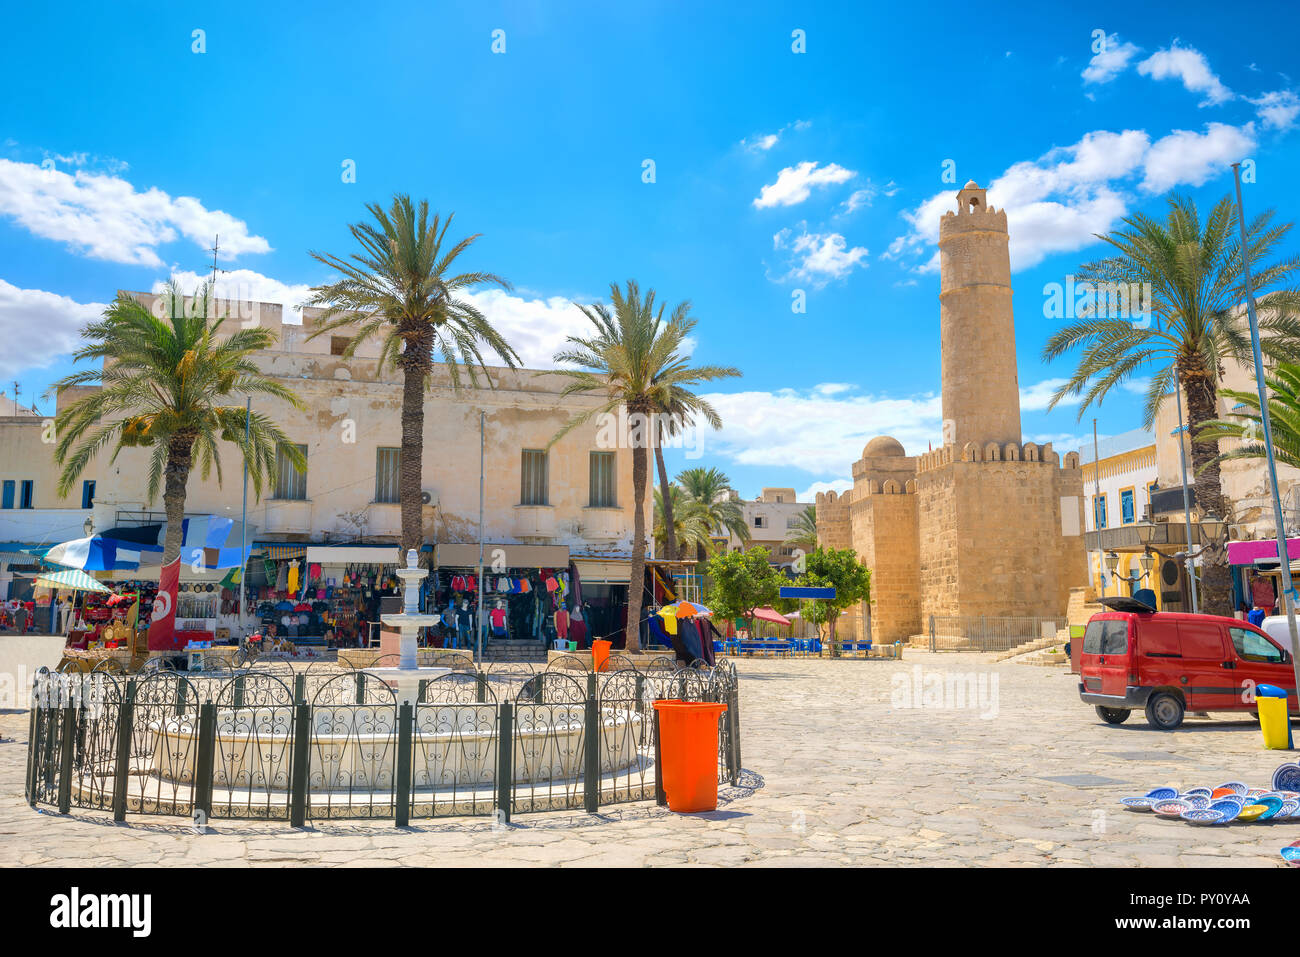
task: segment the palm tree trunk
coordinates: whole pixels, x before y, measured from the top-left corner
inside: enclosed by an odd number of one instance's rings
[[[669,561],[675,561],[677,556],[677,548],[672,501],[670,493],[670,487],[661,447],[662,435],[659,435],[660,442],[656,443],[655,452],[656,464],[660,483],[663,508],[665,551],[664,558]]]
[[[648,473],[647,451],[642,443],[633,443],[633,457],[634,531],[628,599],[628,616],[625,631],[625,650],[630,653],[639,652],[639,623],[641,615],[645,568],[646,530],[644,507],[646,498]]]
[[[399,564],[404,565],[406,552],[414,548],[418,556],[423,543],[422,514],[422,466],[425,380],[425,372],[422,362],[404,362],[404,380],[401,419],[402,426],[399,494],[401,521]],[[408,351],[414,344],[408,341]]]
[[[192,467],[192,454],[193,436],[178,435],[173,437],[169,445],[167,461],[164,470],[164,505],[167,523],[162,564],[167,565],[179,556],[183,540],[183,526],[186,498],[187,479]]]
[[[1180,373],[1187,400],[1188,415],[1187,428],[1192,437],[1191,455],[1194,478],[1193,487],[1196,504],[1202,518],[1211,511],[1226,521],[1230,518],[1221,487],[1220,466],[1216,460],[1219,450],[1216,439],[1200,440],[1196,438],[1204,422],[1217,418],[1217,391],[1212,377],[1200,362],[1180,363]],[[1200,568],[1201,608],[1202,613],[1229,616],[1233,614],[1231,577],[1224,546],[1208,545],[1202,555]]]

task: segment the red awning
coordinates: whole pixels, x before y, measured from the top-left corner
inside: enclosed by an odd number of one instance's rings
[[[752,616],[757,619],[785,626],[789,626],[791,624],[790,620],[769,607],[755,608]]]

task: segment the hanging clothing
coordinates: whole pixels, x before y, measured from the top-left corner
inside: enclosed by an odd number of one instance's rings
[[[569,631],[570,617],[568,612],[561,607],[555,614],[554,618],[556,631],[558,638],[567,639]]]
[[[585,649],[587,646],[586,640],[587,636],[587,627],[585,622],[580,619],[575,618],[570,621],[568,632],[569,640],[574,641],[579,649]]]

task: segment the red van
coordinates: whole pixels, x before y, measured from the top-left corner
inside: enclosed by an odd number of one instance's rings
[[[1207,615],[1154,612],[1140,602],[1114,598],[1103,600],[1112,610],[1094,615],[1086,626],[1081,657],[1080,698],[1095,707],[1101,718],[1112,725],[1124,722],[1134,709],[1144,710],[1148,723],[1157,730],[1172,730],[1181,724],[1186,711],[1255,711],[1253,688],[1264,683],[1287,689],[1290,714],[1297,715],[1296,685],[1290,653],[1260,629],[1238,619]]]

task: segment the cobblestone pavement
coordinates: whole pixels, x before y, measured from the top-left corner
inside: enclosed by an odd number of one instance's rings
[[[717,812],[681,817],[647,804],[625,805],[593,817],[580,812],[521,815],[503,832],[480,820],[418,821],[405,832],[388,823],[326,823],[298,832],[282,824],[215,821],[207,834],[196,834],[184,821],[153,817],[115,826],[107,814],[78,811],[67,817],[32,810],[21,798],[28,721],[24,712],[0,715],[0,865],[376,865],[864,865],[1094,865],[1281,866],[1278,848],[1300,837],[1300,822],[1203,828],[1124,811],[1116,800],[1164,784],[1184,787],[1236,779],[1264,787],[1285,755],[1263,750],[1257,726],[1246,716],[1221,720],[1191,719],[1176,733],[1153,732],[1137,714],[1125,726],[1106,726],[1077,698],[1076,679],[1060,669],[993,663],[984,655],[909,653],[906,660],[739,660],[745,787],[727,790]],[[963,686],[985,692],[961,708],[920,707],[936,676],[964,676]]]

